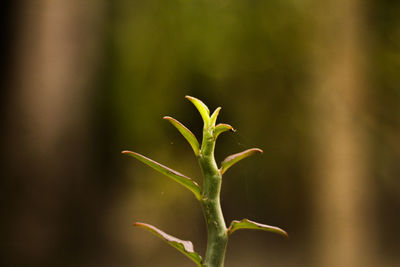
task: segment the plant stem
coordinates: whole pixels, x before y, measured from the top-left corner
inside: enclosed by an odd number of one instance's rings
[[[204,267],[223,267],[227,241],[228,239],[227,230],[220,204],[220,193],[222,178],[214,158],[215,139],[213,133],[213,127],[205,127],[203,131],[203,140],[199,158],[199,162],[204,178],[203,190],[201,204],[207,227],[208,234],[207,239],[207,243],[206,256],[204,262]]]

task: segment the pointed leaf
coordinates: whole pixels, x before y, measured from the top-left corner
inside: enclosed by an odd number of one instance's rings
[[[264,152],[260,149],[256,148],[252,148],[239,153],[228,156],[221,164],[221,166],[220,170],[221,174],[225,173],[230,167],[239,161],[243,159],[252,155],[257,152],[262,153]]]
[[[231,131],[235,131],[231,125],[225,124],[220,124],[216,125],[214,130],[214,134],[215,140],[219,135],[219,134],[223,133],[223,132],[231,130]]]
[[[121,153],[134,157],[139,160],[156,170],[165,175],[171,178],[191,191],[196,197],[199,201],[201,198],[201,192],[200,188],[196,182],[195,182],[190,178],[180,173],[165,166],[146,157],[138,153],[130,151],[124,151]]]
[[[191,241],[187,241],[181,240],[170,235],[149,224],[141,223],[138,222],[134,224],[134,226],[138,226],[145,229],[150,232],[167,242],[170,245],[175,248],[195,262],[197,266],[201,267],[202,265],[202,260],[201,256],[194,251],[194,249],[193,245]]]
[[[215,126],[218,115],[221,109],[221,107],[218,107],[213,113],[210,118],[210,126]]]
[[[162,119],[164,119],[168,120],[171,124],[177,128],[178,130],[190,144],[196,156],[200,155],[199,154],[199,143],[197,139],[193,133],[181,123],[172,117],[166,116]]]
[[[209,115],[210,113],[208,107],[200,100],[196,98],[189,96],[184,96],[193,103],[199,112],[204,122],[204,126],[207,127],[209,126],[210,119]]]
[[[228,233],[229,235],[233,233],[235,231],[239,229],[251,229],[267,231],[276,233],[288,238],[288,234],[285,231],[278,227],[262,224],[246,219],[242,219],[241,221],[237,221],[237,220],[232,221],[230,226],[228,229]]]

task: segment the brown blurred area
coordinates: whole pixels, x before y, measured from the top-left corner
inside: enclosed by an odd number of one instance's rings
[[[391,0],[261,1],[201,0],[197,1],[59,0],[17,0],[4,3],[1,9],[2,61],[0,134],[1,154],[1,191],[0,266],[193,266],[191,262],[168,245],[148,233],[131,227],[136,220],[152,224],[172,235],[193,242],[197,251],[204,255],[206,231],[199,205],[188,191],[145,166],[120,154],[123,149],[134,150],[192,177],[201,184],[199,168],[188,144],[162,117],[169,114],[183,123],[201,139],[201,118],[184,96],[191,95],[200,98],[212,109],[222,106],[219,121],[233,125],[239,131],[221,136],[217,146],[216,156],[218,163],[228,155],[253,147],[263,148],[264,154],[241,162],[225,174],[221,198],[226,221],[245,218],[281,227],[289,232],[290,239],[286,240],[272,234],[249,231],[234,233],[228,244],[226,266],[364,266],[400,266],[400,232],[400,181],[400,51],[400,2]]]

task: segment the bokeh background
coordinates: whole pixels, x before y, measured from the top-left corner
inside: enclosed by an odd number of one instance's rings
[[[261,147],[265,153],[245,160],[227,172],[223,180],[222,201],[226,221],[247,218],[286,229],[291,237],[287,240],[266,232],[244,231],[235,233],[228,244],[226,266],[316,266],[329,267],[400,266],[400,2],[393,0],[263,0],[149,0],[145,1],[127,0],[16,0],[1,4],[2,44],[1,115],[1,189],[0,266],[193,266],[192,262],[149,233],[131,226],[136,221],[150,223],[179,238],[192,241],[198,253],[205,254],[206,231],[199,205],[188,191],[139,162],[120,154],[125,149],[136,151],[194,178],[201,184],[199,167],[189,145],[169,123],[161,119],[168,114],[185,123],[200,139],[202,126],[200,115],[183,96],[191,95],[201,99],[212,109],[222,105],[219,121],[233,125],[238,132],[225,134],[218,139],[216,155],[218,163],[228,155],[253,147]]]

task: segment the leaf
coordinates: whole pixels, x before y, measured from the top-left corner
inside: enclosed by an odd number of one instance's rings
[[[230,226],[227,231],[229,235],[233,233],[235,231],[241,229],[251,229],[267,231],[276,233],[288,238],[288,236],[287,232],[278,227],[266,225],[251,221],[247,219],[242,219],[241,221],[237,221],[237,220],[232,221]]]
[[[193,245],[191,241],[187,241],[181,240],[170,235],[162,231],[151,225],[137,222],[133,226],[138,226],[152,233],[162,239],[188,257],[195,262],[197,266],[201,267],[202,265],[202,260],[201,256],[194,251],[194,249]]]
[[[239,153],[228,156],[221,164],[221,168],[220,169],[221,175],[225,173],[230,167],[241,160],[250,156],[257,152],[262,153],[264,152],[260,149],[256,148],[252,148]]]
[[[181,123],[172,117],[166,116],[162,119],[164,119],[168,120],[171,124],[177,128],[178,130],[189,143],[191,146],[196,156],[200,155],[199,154],[199,143],[197,139],[193,133]]]
[[[189,96],[184,96],[193,103],[199,112],[204,122],[204,126],[207,127],[209,126],[210,119],[209,115],[210,113],[208,107],[200,100],[196,98]]]
[[[235,131],[231,125],[225,124],[218,124],[217,126],[216,124],[214,131],[214,135],[215,139],[222,133],[230,130],[233,131]]]
[[[211,116],[210,121],[210,126],[215,126],[218,115],[221,109],[221,107],[218,107],[213,113]]]
[[[134,157],[139,160],[156,170],[165,175],[171,178],[180,184],[184,186],[192,192],[199,201],[201,198],[201,191],[199,185],[190,178],[180,173],[165,166],[146,157],[138,153],[130,151],[122,151],[122,153]]]

